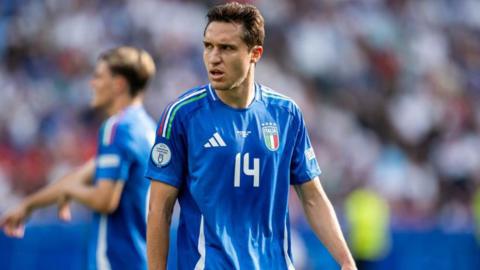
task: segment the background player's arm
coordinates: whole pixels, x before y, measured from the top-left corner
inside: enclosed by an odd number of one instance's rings
[[[126,182],[129,178],[130,166],[132,166],[132,160],[129,154],[133,150],[128,147],[130,138],[128,126],[115,123],[116,127],[115,132],[111,135],[109,140],[100,140],[98,147],[94,170],[95,178],[95,183],[87,185],[80,183],[73,183],[65,188],[65,192],[69,198],[82,204],[96,212],[104,214],[111,214],[118,208],[123,190]],[[103,127],[100,132],[100,137],[104,139],[107,130]]]
[[[356,269],[354,261],[349,251],[341,230],[333,207],[325,193],[318,177],[300,185],[296,185],[295,189],[302,203],[308,221],[314,231],[319,238],[336,260],[342,266],[342,270],[352,270]]]
[[[169,232],[173,210],[178,194],[178,189],[174,187],[158,181],[151,181],[151,186],[148,218],[147,227],[147,243],[148,269],[155,270],[166,269],[168,255],[169,241]]]
[[[86,185],[83,183],[75,183],[67,187],[66,190],[67,197],[71,198],[98,212],[105,214],[109,214],[115,211],[118,207],[125,182],[123,181],[116,181],[113,179],[99,179],[96,185]]]
[[[61,212],[66,213],[69,215],[67,202],[68,202],[65,192],[66,186],[83,184],[84,185],[92,181],[95,168],[95,162],[93,158],[80,167],[72,171],[54,183],[43,188],[33,194],[28,196],[15,208],[4,215],[0,222],[0,227],[1,225],[8,236],[23,237],[23,224],[26,219],[31,214],[33,210],[53,204],[61,201]]]

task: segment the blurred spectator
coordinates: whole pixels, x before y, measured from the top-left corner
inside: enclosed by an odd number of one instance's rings
[[[390,241],[389,228],[389,208],[387,203],[383,198],[372,191],[367,189],[357,189],[350,194],[346,199],[346,217],[348,221],[349,231],[348,239],[359,270],[366,270],[373,269],[374,262],[385,257],[389,250]]]
[[[474,195],[474,198],[472,206],[474,212],[475,224],[475,230],[477,238],[480,244],[480,189],[477,189]]]

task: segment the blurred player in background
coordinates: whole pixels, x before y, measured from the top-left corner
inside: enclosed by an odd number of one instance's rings
[[[254,82],[254,70],[263,53],[264,27],[263,17],[255,6],[230,3],[212,8],[208,13],[208,21],[204,34],[204,61],[208,74],[210,84],[189,90],[166,108],[158,126],[156,142],[152,150],[146,175],[152,180],[150,207],[147,234],[148,258],[150,270],[165,269],[167,263],[169,242],[168,234],[173,206],[178,197],[181,209],[177,243],[179,269],[294,269],[291,257],[288,200],[290,185],[294,186],[303,204],[308,219],[314,231],[344,270],[355,270],[356,266],[345,242],[332,206],[321,186],[318,176],[320,172],[300,110],[293,100]]]
[[[58,181],[25,198],[19,206],[2,217],[1,223],[7,236],[22,237],[24,233],[24,223],[33,210],[52,204],[59,203],[59,216],[64,219],[70,219],[69,200],[78,201],[95,211],[88,251],[88,269],[146,269],[146,211],[149,183],[143,179],[149,151],[153,143],[155,131],[155,122],[145,111],[143,105],[144,91],[155,73],[155,65],[153,59],[146,51],[131,47],[120,47],[105,52],[99,56],[91,83],[93,90],[92,106],[105,112],[108,117],[99,131],[97,156]]]

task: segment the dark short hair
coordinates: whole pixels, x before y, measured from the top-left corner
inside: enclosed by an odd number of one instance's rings
[[[99,60],[105,61],[113,75],[118,75],[124,77],[129,86],[129,92],[132,97],[134,97],[139,93],[145,90],[146,87],[154,75],[156,70],[154,61],[153,60],[149,53],[144,50],[137,48],[125,46],[121,46],[104,52],[99,56]]]
[[[207,16],[208,21],[204,31],[204,33],[211,22],[219,22],[238,23],[244,26],[244,33],[242,38],[249,48],[258,45],[263,46],[265,34],[264,25],[264,19],[259,10],[255,6],[248,4],[242,4],[235,2],[214,6],[208,11]]]

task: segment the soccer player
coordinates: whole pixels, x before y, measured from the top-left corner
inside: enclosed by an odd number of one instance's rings
[[[344,270],[355,270],[356,266],[344,240],[332,206],[323,190],[318,177],[320,171],[311,145],[300,109],[291,99],[255,82],[254,77],[255,65],[263,54],[264,22],[260,12],[253,6],[234,3],[213,7],[207,14],[208,21],[204,33],[204,63],[208,73],[210,84],[189,90],[166,108],[159,123],[155,145],[152,149],[146,176],[151,179],[151,195],[147,228],[147,249],[149,270],[165,269],[168,253],[169,239],[168,235],[173,206],[178,197],[181,209],[177,240],[178,252],[178,269],[294,269],[291,256],[288,208],[289,187],[293,184],[302,202],[309,222],[318,236]]]
[[[15,209],[4,216],[1,223],[7,235],[19,237],[23,236],[24,222],[34,209],[61,201],[60,216],[67,220],[70,214],[67,201],[71,199],[80,202],[95,211],[88,249],[88,269],[122,269],[143,270],[147,269],[146,250],[146,222],[147,196],[149,185],[144,176],[148,158],[155,136],[155,123],[143,108],[144,91],[155,72],[155,63],[146,51],[131,47],[119,47],[105,52],[99,57],[91,83],[93,91],[92,107],[101,109],[109,116],[100,129],[98,139],[98,149],[95,159],[90,160],[80,167],[53,184],[48,186],[29,196]]]

